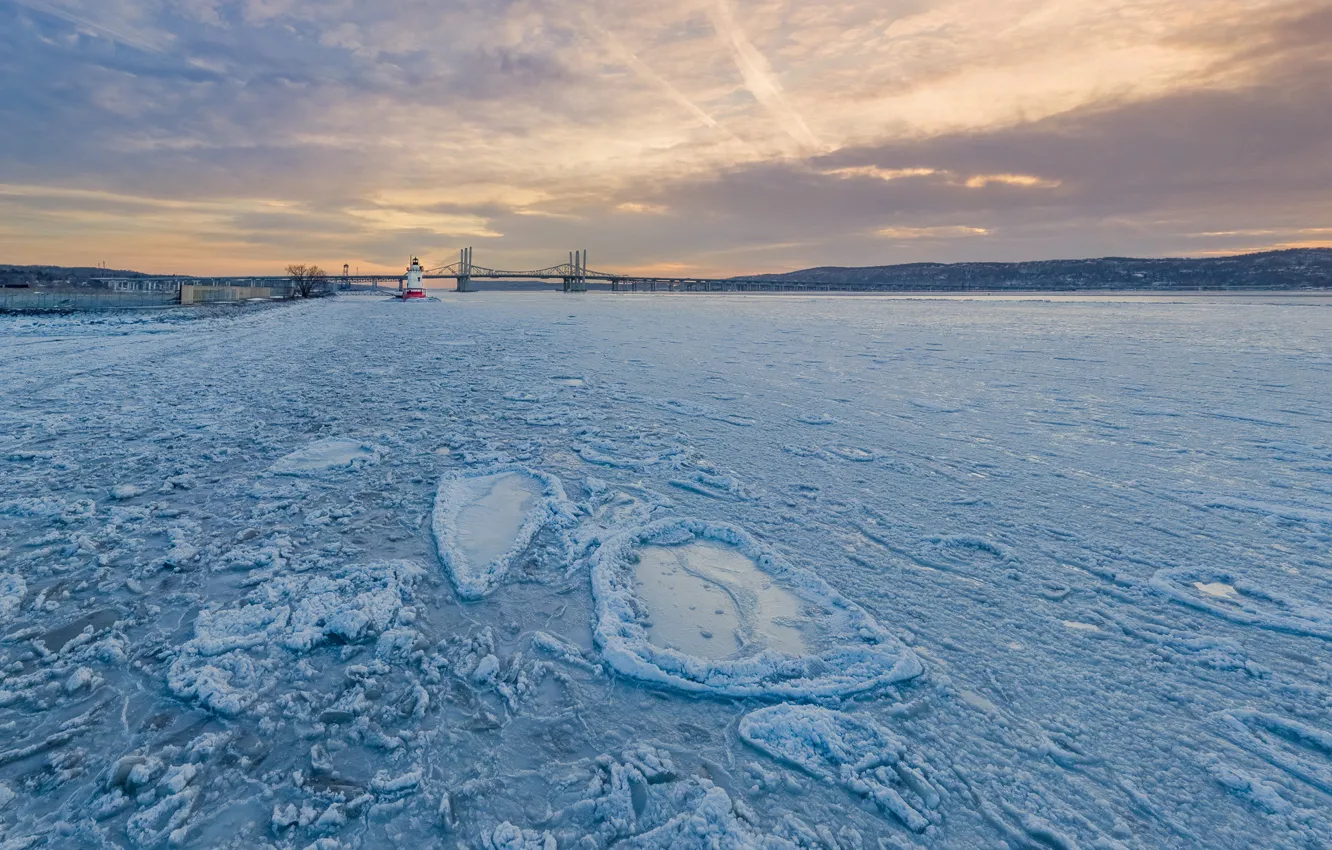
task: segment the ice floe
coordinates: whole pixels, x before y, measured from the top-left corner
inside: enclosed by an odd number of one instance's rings
[[[1328,816],[1327,795],[1332,794],[1332,733],[1287,716],[1248,708],[1232,708],[1210,715],[1208,725],[1228,746],[1202,750],[1197,759],[1218,785],[1259,812],[1270,824],[1290,834],[1289,846],[1320,846],[1332,832],[1332,817]]]
[[[438,487],[432,523],[438,554],[460,597],[466,600],[478,600],[488,595],[504,580],[515,560],[526,551],[539,531],[548,525],[563,526],[571,519],[573,509],[558,477],[522,466],[505,465],[467,471],[445,478]]]
[[[620,454],[617,446],[601,441],[590,441],[575,447],[577,454],[587,463],[600,466],[638,471],[643,471],[658,465],[677,466],[682,462],[685,452],[680,447],[668,447],[656,453],[640,457],[631,457]]]
[[[120,484],[110,488],[110,495],[112,499],[119,501],[128,500],[147,492],[147,488],[142,486],[130,484]]]
[[[704,471],[695,473],[686,479],[672,479],[667,483],[677,488],[713,498],[731,500],[750,500],[755,497],[748,488],[734,476],[714,474]]]
[[[488,850],[556,850],[557,842],[549,832],[523,829],[505,821],[492,832],[483,837],[483,846]]]
[[[859,795],[870,798],[884,813],[893,815],[914,832],[922,832],[938,820],[939,792],[926,777],[926,768],[919,758],[910,755],[903,740],[872,720],[818,706],[781,704],[754,711],[740,719],[739,732],[742,739],[761,751],[825,781],[838,784]]]
[[[848,461],[862,463],[871,462],[878,459],[881,455],[874,449],[848,445],[831,445],[826,447],[827,452],[834,456]]]
[[[0,709],[15,707],[41,715],[47,712],[53,717],[57,715],[56,708],[67,701],[75,702],[100,689],[108,669],[120,667],[127,661],[127,644],[122,635],[109,628],[121,619],[115,611],[109,610],[79,617],[63,626],[44,631],[38,626],[5,636],[7,641],[22,637],[32,639],[30,645],[38,656],[34,663],[9,667],[0,671]],[[0,743],[0,766],[14,760],[16,751],[3,749]]]
[[[677,519],[657,522],[618,535],[604,543],[591,558],[596,614],[595,639],[605,658],[618,672],[644,681],[691,692],[730,696],[808,698],[845,696],[915,677],[923,670],[917,657],[864,611],[815,576],[794,567],[739,528],[699,520]]]
[[[816,413],[804,413],[800,414],[795,417],[796,421],[807,425],[822,426],[837,424],[839,420],[830,414],[814,412]]]
[[[270,472],[281,475],[302,476],[343,469],[350,469],[378,463],[386,452],[384,448],[373,443],[349,439],[331,438],[315,442],[280,459],[270,467]]]
[[[1247,708],[1235,708],[1216,713],[1209,718],[1214,727],[1233,743],[1324,794],[1332,794],[1332,733],[1291,718]]]

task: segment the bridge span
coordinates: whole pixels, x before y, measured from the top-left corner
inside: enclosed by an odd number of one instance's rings
[[[453,280],[457,292],[474,292],[476,281],[529,280],[560,285],[563,292],[576,293],[588,292],[588,282],[607,283],[611,292],[713,292],[736,291],[830,291],[871,287],[838,285],[822,282],[757,277],[721,278],[653,276],[593,270],[587,265],[587,250],[569,252],[567,262],[539,269],[507,270],[474,264],[472,248],[460,250],[458,261],[425,270],[423,280]],[[290,276],[230,276],[190,277],[184,276],[104,277],[91,279],[111,289],[161,291],[186,285],[203,286],[277,287],[294,283]],[[407,275],[352,274],[345,265],[343,275],[329,275],[326,284],[340,290],[364,289],[393,292],[402,290]]]
[[[719,278],[648,276],[595,270],[588,267],[586,250],[570,252],[565,263],[534,270],[504,270],[475,265],[472,248],[461,250],[459,260],[449,265],[427,269],[422,278],[429,280],[451,279],[456,281],[456,289],[460,292],[473,291],[473,282],[480,280],[535,280],[560,284],[564,292],[587,292],[589,282],[608,283],[611,292],[637,292],[680,291],[689,292],[718,291],[770,291],[804,289],[829,289],[830,285],[820,282],[805,282],[759,278]]]

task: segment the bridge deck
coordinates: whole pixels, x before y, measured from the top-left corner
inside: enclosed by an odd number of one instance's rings
[[[572,281],[609,283],[612,291],[686,291],[820,290],[877,289],[872,285],[843,285],[820,282],[743,278],[664,277],[593,273],[578,275],[556,272],[508,272],[476,269],[470,274],[424,274],[423,280],[477,281],[482,280],[531,280],[567,285]],[[237,286],[244,287],[286,285],[292,282],[287,276],[218,276],[206,277],[146,276],[133,278],[117,277],[91,278],[93,282],[116,288],[120,285],[151,282],[155,287],[188,285],[201,286]],[[400,275],[330,276],[326,282],[342,289],[354,286],[369,286],[397,288],[406,278]]]

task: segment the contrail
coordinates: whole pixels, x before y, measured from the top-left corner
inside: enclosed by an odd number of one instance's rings
[[[654,70],[612,32],[602,27],[583,12],[583,24],[593,31],[615,58],[632,68],[641,76],[653,83],[669,97],[708,127],[730,133],[701,107],[688,97],[672,83]]]
[[[654,70],[614,34],[602,27],[585,12],[582,16],[583,23],[602,43],[614,57],[625,64],[641,76],[653,83],[673,101],[686,110],[707,127],[718,130],[750,152],[757,153],[751,145],[719,122],[682,92],[673,84]]]
[[[161,54],[165,52],[164,48],[141,37],[124,33],[91,20],[68,10],[42,0],[15,0],[20,4],[41,12],[57,17],[75,25],[84,27],[114,41],[151,53]]]
[[[798,112],[794,109],[786,98],[780,82],[767,60],[754,46],[734,19],[728,0],[716,0],[710,15],[715,31],[730,47],[734,61],[744,80],[747,88],[758,102],[773,114],[786,132],[805,149],[820,149],[821,145]]]
[[[710,128],[722,129],[719,123],[670,82],[656,72],[642,60],[614,34],[598,25],[589,15],[583,14],[583,22],[593,30],[614,56],[663,90],[671,99],[694,115],[697,119]]]

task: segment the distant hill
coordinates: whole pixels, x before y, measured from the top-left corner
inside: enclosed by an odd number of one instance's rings
[[[743,276],[743,280],[783,281],[899,291],[985,291],[1000,290],[1051,291],[1103,290],[1277,290],[1332,289],[1332,248],[1313,248],[1273,251],[1225,257],[1140,259],[1112,257],[1091,259],[1009,262],[918,263],[865,267],[820,267],[787,273]],[[0,265],[0,286],[71,287],[89,286],[92,278],[107,277],[152,279],[159,276],[132,271],[79,267]]]
[[[857,268],[822,267],[787,273],[752,276],[745,279],[840,285],[910,291],[1025,290],[1048,291],[1137,289],[1144,290],[1211,289],[1215,290],[1332,288],[1332,248],[1284,250],[1214,258],[1177,258],[1155,259],[1110,258],[1021,262],[918,263]]]

